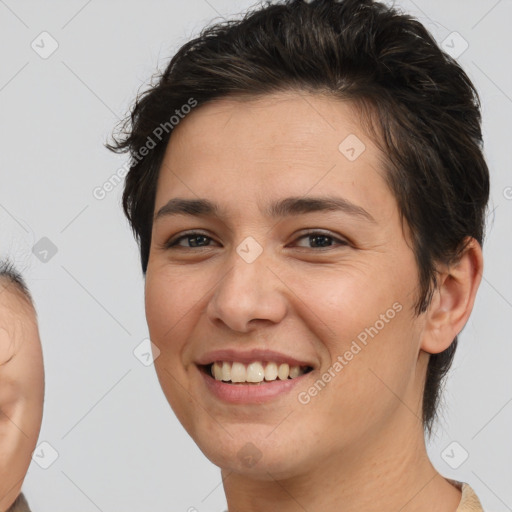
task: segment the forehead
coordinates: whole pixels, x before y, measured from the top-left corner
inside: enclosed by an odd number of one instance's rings
[[[374,204],[375,216],[388,215],[396,204],[384,178],[383,155],[363,129],[359,120],[359,111],[352,103],[317,93],[288,91],[259,97],[226,97],[200,106],[180,122],[169,141],[159,175],[155,210],[173,196],[190,197],[210,197],[222,201],[245,203],[249,209],[257,202],[260,211],[266,211],[269,200],[277,201],[285,196],[326,195],[335,191],[368,210],[367,206]]]
[[[21,285],[6,275],[0,275],[0,319],[4,319],[10,316],[19,314],[33,316],[35,311],[31,301]]]
[[[203,145],[216,144],[220,143],[223,147],[231,147],[235,150],[242,144],[244,149],[249,150],[263,144],[268,151],[270,145],[278,150],[290,149],[296,151],[298,142],[302,152],[324,150],[329,146],[337,151],[340,136],[359,133],[363,139],[367,136],[362,134],[358,110],[353,102],[339,100],[330,95],[300,91],[283,91],[275,93],[257,96],[234,96],[219,98],[198,107],[179,124],[171,137],[171,141],[178,143],[189,135],[194,134],[194,141],[187,140],[188,145],[192,144],[198,149]]]

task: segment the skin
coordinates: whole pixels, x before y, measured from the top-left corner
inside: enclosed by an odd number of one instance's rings
[[[177,128],[170,139],[158,180],[155,213],[172,198],[206,198],[219,204],[225,212],[222,217],[162,216],[154,221],[145,289],[146,315],[152,341],[161,350],[155,364],[162,389],[179,420],[206,456],[221,469],[230,512],[315,510],[332,511],[455,511],[462,496],[459,491],[437,472],[427,456],[421,419],[422,394],[429,354],[444,351],[462,329],[471,312],[482,271],[482,251],[474,239],[456,266],[439,266],[439,285],[428,312],[416,318],[413,311],[418,295],[418,271],[407,226],[402,227],[395,198],[384,181],[383,156],[362,129],[354,106],[319,94],[288,91],[249,100],[226,98],[198,107]],[[224,403],[208,391],[195,361],[209,350],[271,348],[314,363],[314,369],[294,391],[264,404],[237,405]],[[292,196],[330,196],[345,197],[371,214],[375,222],[341,212],[317,212],[274,219],[264,214],[268,202]],[[396,302],[403,307],[306,406],[297,401],[298,392],[308,390],[349,348],[360,332],[373,325]],[[355,161],[349,161],[337,148],[349,134],[355,134],[367,148]],[[250,265],[235,250],[250,235],[264,250]],[[165,248],[166,242],[189,230],[198,230],[209,239],[184,238],[173,249]],[[324,248],[303,234],[310,228],[332,237]],[[248,445],[259,458],[255,464],[243,463]]]
[[[43,359],[35,310],[23,293],[8,278],[0,277],[0,511],[7,510],[19,494],[37,442],[42,419],[44,387]]]

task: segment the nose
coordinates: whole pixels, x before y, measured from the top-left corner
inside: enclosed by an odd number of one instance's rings
[[[220,281],[216,286],[207,307],[206,312],[210,321],[218,326],[224,325],[233,331],[242,332],[247,332],[265,323],[276,324],[283,319],[287,312],[286,286],[279,278],[278,272],[272,268],[264,252],[254,261],[248,262],[237,253],[233,252],[233,257],[226,261],[226,266]]]

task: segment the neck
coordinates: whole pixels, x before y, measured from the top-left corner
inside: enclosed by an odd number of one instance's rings
[[[243,474],[222,470],[222,474],[229,512],[259,512],[263,510],[278,510],[282,512],[295,512],[299,510],[321,510],[325,512],[352,512],[377,509],[381,511],[424,512],[435,510],[442,512],[456,512],[462,493],[438,473],[429,460],[426,450],[423,430],[420,422],[406,407],[402,407],[393,424],[388,424],[384,432],[379,432],[337,452],[333,451],[323,459],[323,463],[286,479],[273,478],[270,472],[262,470],[261,479],[250,478]],[[402,428],[409,422],[410,429]]]

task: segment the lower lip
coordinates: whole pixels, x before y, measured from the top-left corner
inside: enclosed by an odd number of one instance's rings
[[[226,402],[240,404],[255,404],[268,402],[277,397],[288,393],[310,373],[304,374],[293,379],[269,381],[264,381],[258,384],[232,384],[217,380],[207,374],[203,371],[199,370],[203,378],[208,389],[218,398]]]

